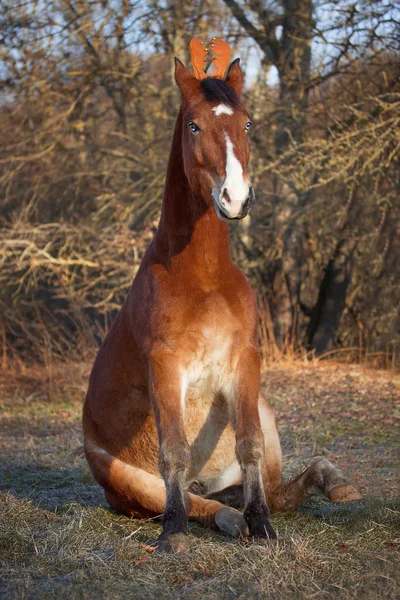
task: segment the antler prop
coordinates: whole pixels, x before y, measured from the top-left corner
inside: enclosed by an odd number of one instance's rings
[[[210,76],[214,78],[223,78],[230,60],[230,49],[229,45],[226,41],[215,38],[212,38],[212,42],[208,45],[214,54],[213,59],[216,69]],[[190,43],[190,51],[192,64],[195,77],[201,80],[207,77],[204,69],[207,62],[206,58],[209,48],[204,47],[203,42],[196,38],[193,38]]]
[[[203,79],[207,77],[204,71],[204,67],[206,62],[205,56],[207,55],[208,49],[204,47],[203,42],[196,38],[193,38],[190,43],[190,50],[191,58],[194,74],[197,79]]]
[[[210,46],[215,55],[213,59],[216,69],[211,75],[211,77],[218,78],[223,78],[224,76],[230,60],[230,46],[226,41],[217,39],[218,38],[212,38],[212,42]]]

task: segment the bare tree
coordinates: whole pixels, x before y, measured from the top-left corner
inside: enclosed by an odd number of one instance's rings
[[[310,233],[305,216],[309,214],[314,202],[317,188],[321,188],[322,172],[326,173],[327,165],[335,170],[335,165],[327,157],[327,152],[310,155],[309,148],[315,142],[309,124],[319,110],[317,99],[324,95],[325,129],[319,132],[324,141],[328,139],[331,147],[344,148],[337,144],[338,129],[352,127],[358,109],[351,111],[349,98],[344,101],[327,93],[327,87],[332,83],[336,92],[344,96],[346,88],[355,90],[361,84],[363,69],[384,63],[388,69],[388,80],[371,93],[378,95],[395,90],[396,80],[386,54],[389,50],[394,58],[399,49],[398,28],[399,11],[394,3],[383,0],[372,5],[368,3],[327,2],[313,3],[306,0],[296,0],[273,2],[254,0],[244,1],[224,0],[245,32],[253,39],[264,53],[264,61],[276,68],[279,81],[279,91],[273,121],[275,136],[275,146],[272,153],[266,154],[272,179],[272,213],[274,237],[267,240],[277,248],[275,260],[265,262],[262,255],[257,257],[261,268],[265,270],[263,280],[271,305],[277,339],[281,346],[290,335],[299,343],[303,341],[304,327],[309,319],[307,344],[321,353],[332,346],[336,338],[341,316],[345,307],[349,278],[349,270],[355,246],[354,240],[348,240],[348,227],[341,225],[336,229],[337,238],[325,264],[321,266],[326,275],[319,278],[320,289],[311,308],[304,301],[305,250]],[[335,110],[346,105],[347,120],[333,123]],[[294,171],[300,162],[305,160],[308,170],[307,177],[304,170],[296,177]]]
[[[0,185],[0,325],[5,351],[17,359],[47,352],[61,354],[72,347],[90,348],[100,339],[121,302],[157,221],[178,97],[170,75],[173,53],[184,58],[191,36],[224,35],[242,48],[242,57],[255,48],[263,55],[260,68],[247,90],[246,104],[254,118],[251,162],[258,201],[249,222],[231,230],[235,256],[259,290],[262,307],[263,330],[271,339],[269,305],[281,349],[290,337],[298,347],[306,347],[322,354],[339,345],[380,350],[394,347],[399,336],[400,318],[397,299],[400,293],[399,228],[399,61],[398,12],[390,0],[352,4],[348,2],[243,2],[228,0],[224,3],[114,0],[110,2],[79,0],[0,0],[0,23],[2,31]],[[268,85],[267,74],[276,69],[278,86]]]

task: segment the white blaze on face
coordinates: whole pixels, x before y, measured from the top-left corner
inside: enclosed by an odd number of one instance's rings
[[[227,133],[225,133],[226,147],[226,169],[225,180],[221,188],[219,200],[224,211],[229,217],[233,218],[239,214],[244,203],[249,195],[250,186],[248,181],[244,179],[242,165],[235,155],[233,144]],[[226,190],[230,198],[230,202],[223,197],[224,190]]]
[[[232,115],[233,113],[233,109],[228,106],[224,104],[219,104],[219,105],[213,108],[212,110],[215,112],[216,116],[218,116],[222,114]]]

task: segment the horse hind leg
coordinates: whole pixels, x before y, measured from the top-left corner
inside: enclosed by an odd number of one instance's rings
[[[273,411],[261,397],[260,399],[259,411],[265,439],[265,447],[263,479],[266,498],[271,513],[286,512],[293,510],[314,494],[321,493],[327,497],[333,502],[347,502],[361,499],[360,494],[344,474],[325,458],[314,458],[305,470],[285,485],[282,480],[282,456],[278,432]]]
[[[351,483],[344,473],[337,468],[329,461],[325,458],[317,458],[313,459],[309,466],[300,474],[283,486],[277,503],[275,512],[284,511],[284,512],[293,510],[314,494],[322,494],[334,503],[341,503],[361,500],[361,496],[357,490]]]
[[[287,483],[279,486],[266,487],[265,491],[269,507],[272,514],[290,512],[294,510],[308,499],[314,495],[325,495],[331,502],[338,503],[342,503],[360,500],[361,496],[357,490],[343,473],[325,458],[315,457],[305,470]]]
[[[313,495],[321,493],[335,503],[343,503],[362,499],[360,494],[341,471],[324,458],[315,458],[306,470],[287,483],[275,487],[265,486],[265,493],[271,514],[291,512]],[[244,496],[243,485],[234,485],[214,493],[208,494],[205,498],[216,501],[236,509],[242,509],[244,504]]]
[[[308,467],[301,473],[285,485],[282,480],[282,455],[279,437],[274,412],[260,395],[259,402],[259,410],[260,420],[264,436],[263,485],[268,507],[271,513],[288,512],[294,509],[314,494],[321,493],[327,497],[333,502],[347,502],[361,499],[361,496],[345,475],[325,458],[314,458]],[[244,494],[242,485],[232,485],[222,490],[207,495],[206,498],[214,500],[238,509],[242,508],[244,504]]]

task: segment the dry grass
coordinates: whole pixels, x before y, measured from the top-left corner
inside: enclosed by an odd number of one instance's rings
[[[293,515],[273,519],[280,536],[278,548],[255,544],[241,544],[191,523],[190,528],[191,548],[183,555],[155,556],[146,552],[145,542],[156,537],[161,529],[158,521],[139,522],[117,515],[106,508],[100,488],[94,482],[79,451],[81,444],[80,413],[89,365],[71,365],[54,369],[50,377],[39,371],[4,377],[1,383],[0,462],[0,597],[6,599],[94,598],[225,598],[396,598],[399,588],[399,566],[398,553],[400,540],[398,487],[396,483],[396,439],[393,425],[400,398],[400,379],[387,374],[331,364],[307,368],[294,362],[289,366],[265,372],[264,391],[277,410],[281,427],[286,472],[297,471],[313,453],[324,453],[346,470],[365,494],[365,501],[351,505],[335,505],[319,500],[309,502]]]

